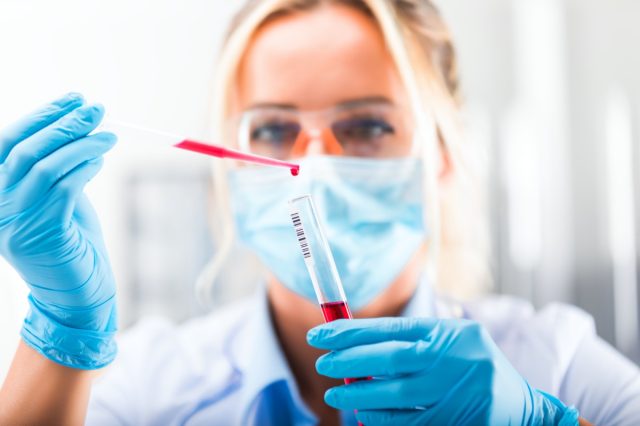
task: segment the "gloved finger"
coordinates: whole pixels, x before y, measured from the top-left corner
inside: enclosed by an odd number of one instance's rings
[[[104,107],[98,105],[83,106],[74,110],[54,123],[41,130],[14,146],[2,166],[3,170],[0,176],[0,185],[5,188],[10,187],[22,179],[35,163],[66,144],[87,135],[98,126],[104,114]]]
[[[402,375],[427,370],[434,365],[434,354],[429,351],[428,342],[420,340],[412,342],[394,340],[367,345],[363,345],[328,353],[318,358],[316,362],[316,369],[319,374],[334,378],[363,377],[375,376],[377,377]]]
[[[42,198],[58,180],[83,163],[101,156],[113,147],[116,141],[116,137],[113,133],[101,132],[79,139],[64,146],[34,164],[31,169],[15,189],[15,203],[12,207],[14,214],[27,208]]]
[[[69,222],[73,213],[77,199],[82,192],[85,186],[99,171],[103,164],[103,157],[98,157],[81,164],[57,181],[57,183],[50,189],[48,196],[52,199],[48,204],[53,211],[52,213],[60,216],[61,223],[65,224]]]
[[[78,93],[69,93],[41,107],[0,131],[0,164],[4,162],[12,148],[21,141],[27,138],[56,121],[73,110],[81,106],[84,102],[82,95]]]
[[[359,410],[356,414],[357,420],[363,424],[369,426],[395,426],[400,425],[413,426],[435,424],[441,425],[451,423],[433,423],[433,413],[428,409],[414,409],[412,410]]]
[[[307,334],[307,340],[309,344],[320,349],[337,350],[355,346],[369,344],[391,340],[415,341],[420,340],[429,340],[434,332],[437,332],[445,320],[441,320],[433,318],[371,318],[364,319],[336,320],[313,328]]]
[[[334,387],[326,391],[324,398],[326,403],[335,408],[344,410],[389,409],[412,409],[416,407],[432,406],[451,390],[451,383],[435,383],[424,376],[416,375],[390,379],[377,379],[354,382],[350,384]]]

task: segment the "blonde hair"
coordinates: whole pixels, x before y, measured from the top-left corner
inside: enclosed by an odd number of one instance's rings
[[[464,150],[460,119],[460,101],[455,54],[449,31],[435,6],[429,0],[249,0],[236,15],[230,27],[221,52],[217,76],[213,88],[212,117],[214,140],[230,140],[225,133],[225,123],[231,113],[231,101],[238,67],[251,37],[265,22],[293,12],[309,10],[325,4],[342,4],[354,7],[371,17],[379,26],[408,95],[417,135],[423,140],[417,153],[424,159],[425,221],[428,231],[428,248],[424,259],[427,272],[439,293],[459,299],[466,299],[476,296],[486,288],[489,281],[488,250],[482,200],[482,180],[474,172]],[[220,214],[222,236],[220,249],[198,280],[197,286],[200,296],[206,299],[211,284],[220,271],[234,243],[233,218],[230,210],[225,164],[215,163],[214,180],[217,209]],[[453,171],[445,184],[439,186],[436,161],[440,146],[445,149]]]

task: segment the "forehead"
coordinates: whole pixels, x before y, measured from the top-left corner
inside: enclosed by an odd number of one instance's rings
[[[239,109],[245,109],[254,104],[267,103],[289,104],[301,109],[322,109],[345,101],[367,97],[385,97],[395,102],[400,102],[402,90],[396,69],[377,24],[368,16],[352,7],[341,5],[322,6],[308,11],[294,12],[274,19],[263,25],[254,35],[240,63],[237,89]]]

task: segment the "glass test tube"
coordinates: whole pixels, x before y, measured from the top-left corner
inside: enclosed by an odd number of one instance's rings
[[[290,212],[296,234],[313,287],[324,316],[325,322],[329,322],[337,319],[352,318],[346,299],[340,278],[327,240],[321,226],[312,200],[309,194],[290,200]]]
[[[308,194],[289,201],[291,218],[295,229],[297,239],[319,303],[326,323],[339,319],[351,319],[352,315],[349,308],[331,250],[320,223],[312,199]],[[369,377],[364,378],[345,378],[345,383],[349,384],[355,381],[372,379]]]

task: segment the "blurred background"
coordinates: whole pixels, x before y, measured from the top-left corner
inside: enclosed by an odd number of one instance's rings
[[[539,307],[555,300],[575,304],[594,316],[599,334],[636,362],[640,362],[638,243],[640,235],[640,62],[636,44],[640,37],[640,2],[633,0],[442,0],[438,2],[453,31],[458,49],[467,120],[472,139],[487,153],[495,291],[526,298]],[[193,137],[207,137],[211,77],[224,28],[239,2],[217,0],[57,1],[0,0],[0,128],[53,97],[72,90],[104,104],[111,118]],[[194,295],[194,281],[217,247],[211,231],[211,165],[207,159],[173,149],[148,149],[145,145],[119,144],[107,157],[103,171],[86,189],[99,213],[118,280],[121,322],[124,329],[144,315],[161,314],[180,321],[203,312]],[[18,275],[0,258],[0,381],[4,377],[19,338],[20,325],[26,311],[26,290]],[[250,267],[239,255],[236,262],[244,267],[225,270],[224,285],[214,287],[214,308],[251,292]]]

